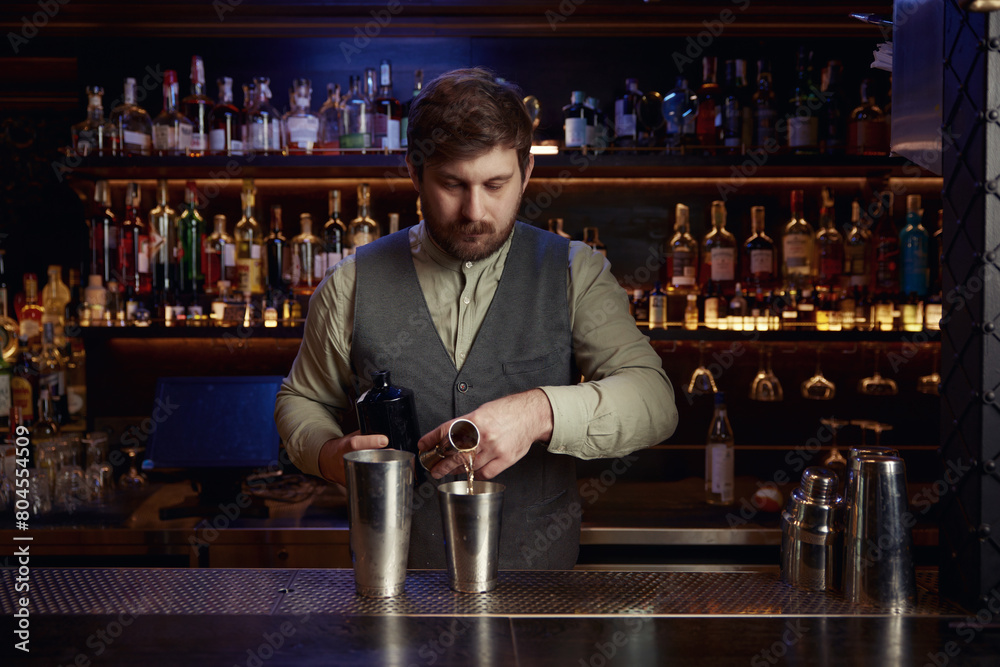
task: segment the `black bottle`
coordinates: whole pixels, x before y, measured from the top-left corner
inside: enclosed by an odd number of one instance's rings
[[[386,370],[372,372],[373,387],[361,395],[356,404],[359,427],[362,434],[383,434],[389,438],[389,448],[418,454],[417,443],[421,435],[417,420],[414,396],[411,390],[390,385],[390,372]]]

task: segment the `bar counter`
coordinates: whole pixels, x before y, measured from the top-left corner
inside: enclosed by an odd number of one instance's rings
[[[498,588],[487,594],[452,593],[444,571],[410,570],[404,595],[382,601],[356,596],[351,569],[35,569],[29,571],[30,591],[14,595],[16,570],[2,570],[2,603],[6,637],[11,638],[19,596],[28,597],[30,649],[28,664],[248,665],[549,665],[840,665],[995,665],[1000,657],[1000,596],[976,616],[938,598],[936,571],[918,571],[918,599],[913,609],[899,615],[852,605],[837,594],[807,593],[782,584],[774,567],[748,571],[657,572],[573,571],[547,572],[501,571]]]

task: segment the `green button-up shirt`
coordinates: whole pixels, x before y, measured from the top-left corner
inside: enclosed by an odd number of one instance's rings
[[[657,355],[628,312],[628,297],[612,275],[607,260],[584,243],[573,241],[569,245],[567,294],[575,357],[583,381],[573,386],[541,387],[551,403],[554,423],[548,450],[585,459],[618,457],[665,440],[674,432],[678,417],[672,386]],[[328,274],[311,298],[301,347],[277,397],[275,414],[278,430],[292,460],[306,473],[319,475],[318,457],[324,442],[344,435],[340,425],[347,410],[355,410],[349,398],[351,383],[350,353],[353,329],[356,269],[353,255],[346,257]],[[408,231],[416,273],[436,330],[458,369],[463,366],[494,296],[511,244],[511,237],[493,256],[474,262],[455,259],[433,244],[422,221]]]

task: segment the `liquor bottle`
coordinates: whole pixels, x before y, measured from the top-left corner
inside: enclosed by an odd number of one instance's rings
[[[752,235],[744,242],[744,283],[753,289],[768,290],[775,285],[775,242],[765,233],[765,206],[753,206],[751,212]]]
[[[341,127],[340,148],[359,151],[370,146],[370,128],[368,124],[369,113],[368,112],[369,102],[361,92],[361,81],[359,77],[351,76],[349,92],[343,103]]]
[[[48,270],[48,279],[41,295],[41,301],[44,311],[41,321],[43,328],[47,324],[52,324],[56,335],[61,341],[63,334],[65,308],[70,299],[70,292],[68,287],[62,280],[62,267],[58,265],[49,265]]]
[[[256,83],[251,81],[251,83],[242,85],[243,93],[243,103],[241,108],[240,124],[242,145],[245,151],[249,152],[252,151],[250,125],[252,112],[257,100]]]
[[[380,64],[379,73],[379,86],[378,93],[373,102],[374,117],[373,138],[373,146],[378,149],[385,150],[399,150],[401,146],[400,138],[402,114],[402,104],[393,96],[392,83],[391,64],[389,60],[383,59]]]
[[[68,335],[74,336],[78,334],[73,332],[81,325],[87,314],[87,310],[84,306],[82,298],[81,277],[80,269],[74,268],[68,269],[68,277],[67,284],[69,291],[70,297],[65,306],[63,319]]]
[[[889,150],[889,126],[884,113],[875,103],[874,87],[870,79],[866,79],[861,83],[860,94],[861,103],[852,111],[848,120],[848,136],[846,148],[847,153],[855,155],[887,155]]]
[[[564,148],[581,148],[588,145],[588,128],[593,128],[593,111],[584,104],[585,95],[584,91],[572,91],[570,103],[562,108],[564,120]]]
[[[722,105],[722,142],[730,153],[741,154],[743,146],[749,146],[752,142],[752,110],[747,101],[746,60],[739,59],[725,61],[725,92]]]
[[[59,429],[54,408],[49,389],[45,387],[40,387],[38,393],[38,413],[39,417],[32,427],[32,439],[35,444],[55,438],[59,434]],[[54,468],[48,473],[50,478],[55,472]]]
[[[111,209],[111,199],[109,183],[103,179],[95,183],[93,214],[89,220],[90,234],[91,260],[90,274],[101,276],[104,282],[111,280],[113,276],[117,274],[119,246],[121,229],[115,216]]]
[[[699,315],[696,294],[691,293],[686,295],[686,305],[684,313],[684,330],[695,330],[698,328],[699,320]]]
[[[717,286],[721,297],[726,298],[733,293],[736,275],[737,245],[734,235],[726,229],[726,209],[723,201],[712,201],[711,209],[712,229],[704,236],[701,249],[702,265],[700,281],[704,288],[711,282]]]
[[[594,251],[601,254],[605,257],[607,257],[607,246],[599,239],[599,231],[597,227],[585,227],[583,230],[583,242],[590,246]]]
[[[844,239],[844,273],[847,277],[849,286],[859,288],[867,287],[870,281],[872,244],[870,231],[862,222],[860,201],[852,201],[851,226]]]
[[[20,411],[22,420],[29,426],[34,423],[37,413],[38,383],[38,372],[31,353],[29,341],[23,335],[19,340],[18,351],[16,355],[11,382],[11,408]]]
[[[648,325],[650,329],[665,329],[667,322],[667,295],[661,290],[661,284],[656,282],[653,290],[649,295],[649,316]]]
[[[187,153],[191,146],[194,126],[191,121],[178,111],[178,103],[179,93],[177,75],[175,70],[168,70],[164,72],[163,89],[163,108],[161,112],[153,121],[153,148],[157,155],[182,155]]]
[[[263,235],[260,227],[255,218],[255,205],[256,189],[252,179],[244,179],[241,196],[243,215],[235,227],[236,257],[236,268],[240,291],[244,294],[259,295],[264,293],[266,276],[264,270]]]
[[[168,290],[176,287],[177,257],[176,212],[168,204],[169,193],[167,179],[158,179],[157,184],[157,206],[149,212],[148,237],[148,254],[151,262],[152,286],[153,291],[159,298]]]
[[[301,213],[300,218],[301,233],[292,238],[291,245],[291,287],[296,294],[311,295],[324,277],[325,269],[325,258],[322,239],[311,232],[313,223],[310,213]]]
[[[18,320],[20,337],[24,338],[28,347],[33,349],[38,347],[41,342],[42,320],[45,313],[44,308],[38,303],[38,285],[36,273],[24,273],[23,278],[25,298],[24,303],[18,311]]]
[[[204,291],[209,294],[217,293],[218,282],[224,280],[231,284],[237,279],[235,244],[233,237],[226,232],[226,215],[218,214],[213,217],[213,233],[204,240],[204,272],[205,276]]]
[[[243,151],[243,142],[244,134],[243,121],[244,113],[233,104],[232,78],[224,77],[217,80],[218,88],[218,101],[212,110],[210,116],[209,150],[212,154],[229,155],[241,155]]]
[[[366,101],[366,124],[368,129],[368,133],[366,147],[371,147],[380,148],[374,142],[374,132],[375,112],[374,105],[377,97],[378,81],[378,71],[374,68],[366,68],[364,71],[364,84],[361,91]]]
[[[561,237],[569,239],[572,237],[564,230],[564,218],[552,218],[548,220],[548,231],[549,231]]]
[[[203,280],[202,251],[205,234],[204,220],[198,209],[198,193],[195,181],[187,181],[185,191],[185,206],[177,219],[177,232],[176,253],[178,265],[178,281],[177,288],[180,294],[195,297]]]
[[[747,300],[744,295],[741,283],[737,282],[735,285],[734,295],[729,303],[727,316],[729,329],[737,331],[750,330],[754,329],[753,320],[748,305]]]
[[[662,111],[665,122],[666,132],[665,144],[669,148],[678,148],[697,145],[697,137],[698,95],[693,91],[689,89],[687,79],[682,76],[678,76],[674,88],[665,95],[662,106]]]
[[[643,289],[639,288],[634,288],[631,303],[631,308],[633,316],[637,324],[640,324],[649,321],[649,299],[645,294]]]
[[[135,104],[135,94],[136,82],[134,78],[130,77],[124,80],[124,102],[111,110],[109,121],[112,127],[115,154],[125,156],[150,155],[152,144],[152,124],[149,114],[142,108]]]
[[[817,151],[818,143],[818,117],[816,111],[822,106],[815,94],[815,86],[811,79],[811,64],[812,52],[807,49],[805,45],[801,45],[798,50],[796,64],[796,75],[795,84],[788,102],[789,108],[787,119],[787,145],[793,153],[812,153]]]
[[[326,100],[317,112],[319,122],[318,137],[314,151],[320,154],[339,155],[341,127],[341,96],[340,85],[330,83],[327,87],[328,96]]]
[[[46,391],[52,404],[52,411],[53,419],[58,423],[64,424],[68,419],[65,392],[66,381],[65,372],[65,362],[54,341],[55,335],[52,323],[46,323],[43,328],[42,343],[42,350],[37,360],[39,396]],[[39,410],[40,414],[45,415],[44,410]]]
[[[254,82],[253,93],[254,97],[246,117],[247,135],[245,149],[266,154],[271,153],[280,153],[282,149],[282,135],[280,115],[271,102],[270,78],[266,77],[255,77]]]
[[[209,147],[209,135],[212,128],[211,117],[214,105],[211,99],[205,94],[207,82],[204,72],[204,65],[201,57],[196,55],[191,58],[190,85],[190,94],[181,100],[181,108],[184,115],[192,124],[192,133],[189,154],[193,156],[202,156],[208,153]]]
[[[88,284],[84,291],[84,299],[86,307],[89,310],[88,319],[91,326],[100,326],[105,324],[108,294],[102,282],[102,277],[97,274],[92,274],[88,276]]]
[[[882,194],[875,204],[873,217],[876,221],[872,235],[874,248],[873,269],[874,274],[873,287],[875,293],[894,294],[899,291],[900,268],[899,263],[899,234],[892,219],[893,202],[894,194],[890,191]]]
[[[329,217],[323,228],[323,245],[325,254],[324,269],[329,269],[336,265],[344,257],[344,245],[347,234],[347,229],[341,218],[341,198],[339,190],[329,190],[328,202]]]
[[[852,288],[845,288],[842,293],[838,304],[840,313],[840,320],[843,330],[851,330],[855,328],[855,314],[860,296],[858,287]]]
[[[927,232],[921,223],[923,213],[920,195],[908,195],[906,200],[907,210],[905,224],[899,235],[899,243],[901,259],[901,291],[906,296],[914,294],[918,297],[924,297],[928,294],[929,284],[928,251],[929,239]]]
[[[637,109],[637,121],[639,126],[638,137],[638,146],[648,148],[663,146],[665,142],[664,137],[664,127],[665,121],[662,110],[663,100],[662,95],[656,91],[647,91],[640,99]]]
[[[666,249],[666,273],[671,287],[679,293],[685,293],[693,291],[696,287],[698,262],[698,244],[690,233],[689,207],[679,202],[675,208],[674,234],[668,242]]]
[[[796,301],[797,317],[796,324],[799,329],[814,329],[816,325],[816,299],[811,289],[807,287],[801,291]]]
[[[72,141],[73,151],[79,156],[102,155],[110,155],[113,151],[113,126],[105,120],[102,101],[104,90],[100,86],[86,87],[88,102],[86,119],[72,126]]]
[[[717,81],[717,59],[713,57],[704,57],[702,61],[703,77],[702,84],[698,92],[699,107],[697,112],[696,131],[699,143],[706,154],[714,155],[722,142],[721,138],[722,92]]]
[[[785,225],[782,239],[783,261],[783,277],[784,281],[800,291],[808,284],[814,272],[815,236],[812,226],[803,218],[803,190],[793,190],[791,194],[791,220]]]
[[[411,106],[422,90],[423,84],[423,69],[418,69],[414,71],[414,85],[410,99],[403,104],[400,128],[400,146],[405,150],[408,146],[408,118]]]
[[[715,397],[715,406],[707,437],[705,473],[705,488],[706,502],[715,505],[731,505],[734,501],[734,434],[728,418],[724,392],[716,392]]]
[[[721,324],[723,329],[728,329],[728,320],[725,306],[719,297],[718,290],[714,284],[710,284],[706,290],[703,301],[703,309],[704,315],[703,319],[705,327],[711,329],[719,329]],[[720,324],[720,317],[722,321]]]
[[[370,217],[370,188],[368,183],[360,183],[357,190],[358,212],[356,218],[352,220],[348,228],[347,245],[350,254],[356,253],[357,248],[378,239],[380,235],[380,231],[378,223]]]
[[[829,60],[822,73],[821,86],[821,100],[822,106],[819,113],[820,120],[819,139],[822,152],[833,155],[843,153],[847,136],[846,124],[847,120],[847,111],[844,107],[844,96],[842,85],[843,66],[839,60]]]
[[[757,90],[753,96],[753,101],[755,128],[754,136],[756,145],[777,147],[776,141],[775,128],[777,117],[774,94],[770,69],[766,61],[758,60],[758,75]]]
[[[832,292],[841,286],[841,278],[844,266],[844,240],[837,228],[833,195],[831,188],[825,187],[821,191],[821,205],[819,219],[819,230],[816,237],[817,257],[817,272],[816,276],[818,285]]]
[[[899,308],[901,312],[902,330],[909,332],[920,332],[923,328],[923,305],[920,301],[916,292],[911,291],[907,297],[901,301]]]
[[[638,81],[634,78],[627,78],[626,83],[626,91],[615,103],[615,136],[614,143],[617,148],[634,148],[638,146],[638,107],[643,94],[638,87]]]
[[[598,98],[594,97],[585,97],[583,104],[590,112],[589,120],[585,132],[585,145],[589,148],[593,148],[595,153],[601,153],[609,144],[609,134],[604,113],[600,108],[600,102]]]
[[[320,122],[318,116],[312,113],[310,109],[312,92],[311,81],[307,79],[294,79],[289,90],[291,110],[283,117],[284,144],[289,154],[312,154],[314,148],[319,140],[319,130]]]
[[[286,293],[289,286],[288,279],[295,280],[294,258],[290,267],[288,259],[289,255],[289,248],[286,238],[282,232],[282,206],[275,204],[270,207],[270,232],[264,242],[266,254],[267,278],[267,285],[269,292]]]
[[[0,331],[0,336],[3,340],[2,349],[2,358],[9,362],[14,362],[18,352],[18,339],[20,335],[20,329],[17,321],[10,316],[8,306],[8,288],[6,280],[5,255],[5,250],[0,248]]]

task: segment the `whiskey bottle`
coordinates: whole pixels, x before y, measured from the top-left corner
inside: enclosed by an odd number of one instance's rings
[[[267,277],[267,286],[269,292],[285,293],[289,286],[288,282],[295,279],[294,263],[290,266],[287,260],[289,253],[289,247],[282,230],[282,206],[275,204],[270,207],[270,232],[264,242],[266,253]]]
[[[161,112],[153,121],[153,148],[157,155],[182,155],[187,153],[191,146],[194,127],[193,123],[178,110],[179,93],[177,75],[176,71],[167,69],[164,73],[163,88],[163,108]]]
[[[687,293],[696,289],[698,260],[698,248],[697,243],[690,233],[689,207],[683,204],[677,203],[675,210],[675,217],[674,234],[668,243],[667,252],[667,273],[672,287],[679,293]]]
[[[216,294],[219,281],[226,281],[231,284],[237,280],[235,242],[233,237],[226,232],[226,215],[218,214],[213,217],[213,233],[204,240],[204,272],[205,276],[204,291],[209,294]]]
[[[374,143],[375,101],[378,95],[378,71],[374,68],[366,68],[364,76],[364,84],[361,91],[366,101],[366,125],[368,129],[366,141],[366,148],[380,148]]]
[[[758,73],[757,90],[754,94],[753,101],[755,128],[754,134],[756,145],[777,148],[775,129],[777,118],[774,94],[770,69],[766,61],[758,60]]]
[[[370,146],[371,131],[369,125],[369,102],[361,92],[361,81],[359,77],[351,76],[349,90],[346,98],[343,103],[341,124],[340,147],[349,151],[361,152]]]
[[[802,44],[798,51],[796,65],[796,80],[789,102],[787,126],[787,145],[792,153],[815,153],[818,147],[818,116],[816,112],[822,105],[815,94],[815,86],[811,78],[811,63],[812,53]]]
[[[822,105],[819,115],[819,139],[822,151],[830,155],[843,154],[847,135],[846,125],[848,113],[844,106],[844,95],[842,87],[843,66],[839,60],[829,60],[822,73],[821,86],[821,100]]]
[[[38,301],[38,285],[36,273],[24,273],[23,278],[25,301],[18,311],[19,333],[20,337],[26,340],[27,347],[31,349],[37,349],[41,343],[42,320],[45,311]]]
[[[243,151],[243,112],[233,104],[232,78],[224,77],[217,80],[218,90],[218,101],[210,113],[209,152],[218,155],[241,155]]]
[[[263,235],[260,227],[255,218],[255,207],[256,189],[252,179],[244,179],[241,196],[243,215],[235,227],[236,259],[236,269],[238,280],[238,290],[244,294],[259,295],[265,293],[265,280],[263,244]]]
[[[662,113],[665,121],[666,133],[665,143],[668,148],[678,148],[697,145],[696,122],[699,108],[697,94],[689,89],[687,79],[682,76],[678,76],[674,88],[665,95],[662,105]]]
[[[876,294],[896,294],[899,290],[900,267],[899,262],[900,257],[899,234],[892,219],[893,202],[894,194],[890,191],[881,194],[873,206],[873,217],[876,221],[872,235],[874,249],[873,268],[874,275],[873,288]]]
[[[819,219],[819,230],[816,237],[816,242],[818,259],[817,264],[817,284],[827,290],[834,291],[841,286],[841,277],[844,266],[844,240],[837,228],[832,190],[827,187],[823,187],[821,193],[822,200]]]
[[[775,279],[775,242],[765,233],[765,208],[761,206],[753,206],[751,210],[752,235],[744,242],[744,283],[751,288],[762,290],[768,290],[774,287]]]
[[[627,78],[626,83],[626,92],[615,101],[615,125],[614,130],[615,136],[614,143],[616,148],[635,148],[638,144],[638,107],[643,94],[638,87],[638,81],[634,78]]]
[[[874,87],[870,79],[866,79],[861,83],[860,94],[861,103],[851,112],[848,123],[847,153],[855,155],[887,155],[889,150],[889,127],[886,117],[881,108],[875,104]]]
[[[307,79],[294,79],[289,92],[291,109],[283,118],[284,138],[284,143],[289,154],[311,154],[319,141],[319,118],[310,111],[312,91],[311,81]]]
[[[151,262],[152,284],[153,293],[160,295],[176,286],[177,253],[176,214],[173,208],[169,206],[168,200],[169,196],[168,183],[166,179],[158,179],[157,184],[157,205],[149,213],[148,238],[148,254]]]
[[[791,194],[791,218],[785,226],[782,239],[783,261],[783,278],[786,283],[798,290],[804,289],[809,283],[814,272],[815,236],[812,226],[803,218],[803,190],[793,190]]]
[[[136,82],[134,78],[130,77],[124,80],[123,103],[111,110],[109,121],[112,127],[113,149],[116,154],[128,157],[138,155],[150,155],[152,144],[152,123],[149,114],[135,103],[135,94]]]
[[[348,228],[347,241],[350,254],[356,253],[357,248],[378,239],[380,235],[379,225],[370,215],[370,188],[368,183],[360,183],[357,190],[358,212],[356,218],[352,220]]]
[[[341,127],[341,114],[340,101],[341,93],[339,84],[328,84],[327,89],[328,95],[327,99],[317,112],[319,122],[318,139],[315,148],[316,153],[329,155],[339,155]]]
[[[383,59],[380,64],[379,73],[379,87],[377,95],[373,101],[374,116],[373,139],[373,147],[383,150],[399,150],[401,146],[400,138],[402,114],[402,105],[393,95],[391,65],[389,60]]]
[[[62,267],[58,265],[49,265],[48,270],[48,280],[42,292],[41,299],[44,312],[41,321],[43,331],[46,324],[53,324],[54,334],[61,344],[63,336],[63,330],[65,323],[65,308],[71,297],[69,288],[62,280]]]
[[[212,127],[211,118],[214,105],[211,99],[205,94],[207,81],[205,77],[203,61],[200,56],[194,55],[191,60],[190,83],[190,94],[181,100],[181,108],[184,115],[192,124],[191,142],[189,148],[189,154],[193,156],[202,156],[208,153],[209,147],[209,137]]]
[[[588,145],[588,127],[593,132],[593,111],[584,104],[585,95],[584,91],[572,91],[570,103],[562,108],[564,123],[564,148],[581,148]]]
[[[93,204],[93,213],[89,221],[91,259],[90,274],[100,276],[105,283],[117,275],[119,257],[119,245],[121,229],[111,207],[110,187],[106,180],[96,181]]]
[[[341,218],[341,198],[339,190],[329,190],[328,202],[329,217],[323,228],[323,245],[325,254],[324,271],[336,265],[344,257],[344,245],[347,233],[347,229]]]
[[[196,295],[204,279],[202,265],[202,251],[205,234],[204,220],[198,209],[198,193],[195,181],[187,181],[185,191],[185,207],[177,219],[177,233],[176,252],[178,264],[178,290],[180,294],[192,297]]]
[[[862,224],[861,204],[856,200],[852,202],[851,225],[844,239],[844,271],[850,287],[865,288],[869,285],[871,270],[871,255],[872,249],[871,234],[866,225]]]
[[[653,290],[649,295],[649,316],[648,325],[650,329],[665,329],[667,324],[667,296],[662,290],[659,282],[656,282]]]
[[[752,144],[752,112],[746,96],[747,87],[746,76],[746,60],[739,59],[725,61],[725,90],[722,102],[722,142],[729,153],[741,154],[743,147]]]
[[[272,94],[270,88],[270,78],[257,76],[254,80],[252,101],[246,116],[247,137],[245,149],[266,154],[280,153],[282,149],[282,135],[280,115],[271,102]]]
[[[701,253],[702,258],[701,285],[706,288],[712,282],[717,288],[721,297],[726,298],[733,293],[736,277],[735,273],[737,257],[736,241],[734,235],[726,229],[726,220],[727,214],[724,202],[718,200],[712,202],[711,209],[712,228],[703,238]]]
[[[86,87],[88,102],[86,119],[72,126],[72,144],[74,152],[80,156],[103,155],[111,155],[113,147],[113,126],[105,120],[102,101],[104,90],[100,86]]]
[[[301,213],[300,218],[301,233],[293,238],[291,244],[291,287],[296,294],[311,295],[325,275],[325,258],[323,241],[311,231],[313,223],[310,213]]]
[[[720,86],[717,81],[717,59],[713,57],[704,57],[702,61],[703,71],[703,81],[698,93],[698,107],[696,125],[697,139],[707,155],[714,155],[722,142],[721,137],[722,113],[723,103]]]

